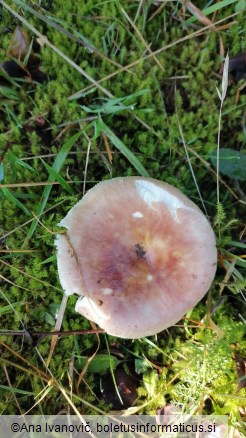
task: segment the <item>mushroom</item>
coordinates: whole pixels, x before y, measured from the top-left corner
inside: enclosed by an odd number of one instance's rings
[[[71,209],[59,225],[68,229],[65,234],[59,234],[56,241],[59,277],[62,286],[66,294],[76,293],[80,295],[75,307],[76,311],[97,324],[109,334],[123,338],[137,338],[153,335],[175,324],[193,307],[200,301],[210,287],[216,271],[217,254],[214,233],[207,219],[198,207],[176,188],[164,182],[149,178],[139,177],[121,177],[101,182],[88,191],[84,197]]]

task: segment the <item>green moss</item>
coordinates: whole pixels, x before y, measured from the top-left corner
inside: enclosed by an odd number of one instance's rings
[[[188,163],[179,128],[180,123],[195,176],[211,220],[216,217],[216,177],[210,173],[208,154],[217,147],[219,103],[216,86],[220,86],[219,69],[221,62],[219,54],[219,35],[223,41],[225,50],[235,55],[246,49],[242,35],[244,24],[243,13],[237,16],[234,25],[218,32],[211,30],[206,34],[175,44],[180,39],[194,31],[193,27],[183,30],[181,4],[169,3],[149,21],[157,6],[148,1],[140,13],[136,24],[152,51],[172,45],[157,55],[163,69],[159,68],[154,59],[143,60],[146,48],[119,9],[116,2],[75,1],[62,3],[54,0],[47,17],[75,35],[73,39],[50,24],[42,22],[23,8],[23,16],[58,48],[97,82],[120,69],[114,63],[127,65],[136,62],[130,70],[121,72],[100,84],[115,97],[128,96],[142,90],[149,90],[133,100],[134,110],[102,115],[103,120],[138,158],[152,176],[174,185],[200,204]],[[21,319],[29,331],[50,331],[54,329],[44,320],[50,304],[61,302],[63,294],[58,279],[55,256],[53,232],[58,230],[57,224],[82,195],[88,138],[82,135],[73,146],[59,173],[64,179],[71,178],[73,194],[69,194],[59,185],[53,185],[45,207],[49,212],[43,214],[28,245],[24,244],[33,217],[42,199],[45,185],[34,186],[29,183],[46,183],[49,177],[39,155],[51,166],[63,144],[80,128],[92,139],[87,172],[87,189],[109,176],[105,146],[100,138],[93,139],[94,129],[85,118],[96,115],[86,113],[82,106],[92,107],[108,97],[97,87],[77,100],[69,100],[73,94],[91,85],[91,81],[87,79],[46,45],[40,49],[41,69],[47,73],[48,81],[41,84],[23,80],[16,89],[18,100],[0,105],[0,156],[7,147],[17,158],[30,165],[34,171],[16,162],[14,172],[7,152],[4,157],[4,184],[17,183],[20,187],[8,188],[29,211],[30,216],[4,194],[0,192],[1,246],[5,249],[30,249],[34,253],[7,254],[3,255],[4,296],[0,296],[1,306],[7,306],[5,295],[11,303],[18,303],[16,313],[11,308],[3,315],[0,308],[1,329],[22,330]],[[191,404],[199,404],[204,395],[211,398],[214,411],[232,415],[232,420],[237,418],[245,391],[237,392],[238,381],[232,345],[243,355],[245,350],[243,328],[238,301],[224,302],[212,318],[224,335],[219,339],[211,328],[199,325],[208,310],[204,300],[192,312],[191,319],[198,322],[196,328],[173,327],[151,339],[152,344],[142,341],[127,341],[109,337],[110,345],[117,345],[132,370],[136,357],[145,358],[154,366],[139,376],[140,383],[138,405],[148,402],[142,413],[154,413],[157,408],[171,401],[187,410]],[[34,347],[20,338],[1,336],[1,340],[13,348],[13,353],[3,347],[3,363],[5,358],[12,387],[31,390],[37,397],[48,383],[38,375],[38,370],[47,371]],[[74,353],[91,356],[98,346],[97,335],[72,337],[60,337],[53,354],[50,368],[55,377],[69,391],[68,373]],[[243,120],[243,107],[246,98],[241,94],[235,104],[236,84],[230,84],[223,107],[221,141],[221,146],[241,150],[245,139]],[[237,202],[225,185],[220,184],[220,194],[223,210],[220,214],[221,229],[220,250],[225,257],[229,239],[238,240],[242,227],[243,204]],[[58,413],[68,403],[53,385],[43,401],[33,409],[31,413]],[[100,394],[98,390],[98,379],[86,372],[79,390],[86,401],[107,410],[105,403],[96,399]],[[70,296],[62,325],[63,330],[90,329],[90,323],[74,312],[75,298]],[[137,172],[111,143],[113,155],[112,176],[128,176]],[[236,266],[226,292],[229,301],[234,293],[237,298],[243,287],[243,266]],[[8,392],[1,390],[0,413],[11,414],[16,412],[16,405]],[[219,287],[226,274],[221,263],[211,293],[212,302],[216,303],[219,297]],[[45,362],[49,354],[51,337],[46,337],[36,345]],[[11,34],[3,34],[1,41],[0,61],[4,61]],[[16,396],[23,412],[35,403],[34,398]],[[13,27],[13,17],[2,8],[1,27]],[[130,17],[134,20],[138,5],[127,1],[123,6]],[[28,129],[28,120],[43,115],[46,124],[41,128],[34,124]],[[216,20],[230,15],[235,10],[233,5],[217,11]],[[73,402],[85,413],[96,413],[91,409],[74,398]],[[225,180],[240,199],[241,193],[236,184]],[[85,47],[88,41],[97,48],[92,52]],[[9,385],[3,370],[0,378],[4,385]],[[31,375],[29,364],[35,364],[37,370]],[[73,386],[75,392],[78,377],[75,371]],[[34,2],[33,7],[41,13],[39,2]],[[107,348],[102,337],[100,350]],[[240,219],[237,224],[228,223],[231,219]],[[152,387],[148,386],[148,378],[152,381]],[[21,364],[26,371],[16,368]],[[218,220],[215,229],[218,235]]]

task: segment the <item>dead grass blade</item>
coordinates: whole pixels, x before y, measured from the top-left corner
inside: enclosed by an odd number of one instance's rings
[[[85,47],[92,53],[96,53],[99,57],[117,67],[120,68],[121,66],[120,64],[114,61],[102,53],[86,38],[82,36],[77,32],[74,34],[70,32],[51,19],[44,15],[38,12],[34,9],[25,3],[19,0],[13,0],[14,3],[18,5],[25,10],[29,11],[32,14],[44,22],[49,26],[54,28],[67,36],[71,39],[75,41],[79,44],[84,46]]]
[[[108,157],[110,164],[112,164],[113,158],[109,143],[107,138],[104,132],[102,130],[101,135],[102,137],[105,145]]]
[[[0,260],[0,264],[1,263],[9,267],[10,268],[15,270],[19,272],[23,275],[29,278],[34,279],[47,287],[55,289],[57,291],[62,292],[62,290],[54,286],[47,282],[41,280],[37,278],[32,276],[33,275],[28,274],[24,271],[8,263],[3,260]]]
[[[6,377],[10,390],[13,390],[12,393],[13,396],[16,404],[20,413],[21,415],[22,413],[22,411],[14,390],[15,389],[17,388],[13,388],[8,372],[7,368],[5,364],[3,364],[3,367],[2,367],[4,371]]]
[[[178,119],[178,125],[182,141],[185,153],[187,160],[192,176],[197,191],[201,202],[205,213],[208,219],[208,214],[202,197],[197,181],[195,175],[191,162],[188,152],[186,144],[184,137],[183,131],[180,122],[179,117],[176,110],[176,112]]]
[[[209,162],[203,158],[194,150],[188,146],[186,145],[188,151],[193,155],[200,160],[203,165],[207,168],[210,173],[216,177],[217,175],[216,171],[214,170]],[[231,188],[220,176],[220,181],[227,189],[235,199],[239,202],[243,202]]]
[[[97,334],[97,338],[98,342],[95,352],[87,359],[86,363],[83,368],[80,374],[79,375],[77,383],[77,393],[79,393],[79,388],[81,381],[83,378],[91,362],[95,357],[100,347],[100,339],[99,334]],[[96,329],[96,325],[92,322],[91,321],[92,328],[95,329]]]
[[[7,278],[5,277],[1,274],[0,273],[0,278],[3,280],[7,283],[12,285],[13,286],[17,286],[16,284]],[[22,290],[29,291],[27,292],[32,292],[32,290],[19,285],[18,284],[18,288],[20,288]],[[0,290],[0,292],[3,296],[3,291]],[[11,304],[8,300],[8,302],[11,307]],[[4,296],[6,300],[6,296],[4,294]]]
[[[219,294],[219,296],[221,296],[229,280],[232,275],[235,268],[236,262],[236,258],[233,258],[233,259],[229,265],[230,266],[224,266],[225,270],[226,268],[226,273],[224,278],[220,285]]]
[[[204,8],[203,12],[201,13],[205,16],[209,15],[213,13],[213,14],[222,9],[234,3],[238,2],[238,0],[224,0],[216,2],[210,6]],[[195,20],[195,14],[194,16],[185,21],[184,25],[186,26],[194,22]]]
[[[205,27],[194,32],[168,44],[155,51],[150,54],[148,54],[141,58],[136,60],[131,63],[112,73],[102,78],[98,81],[98,85],[104,82],[133,67],[137,66],[140,62],[145,61],[149,59],[153,56],[156,56],[161,53],[169,49],[170,48],[189,40],[193,38],[201,36],[215,26],[238,15],[239,11],[227,17],[221,19],[211,25],[205,26]],[[69,99],[76,99],[80,95],[90,90],[94,86],[90,85],[72,95],[71,95]]]
[[[2,239],[4,239],[15,232],[29,224],[35,219],[33,218],[32,218],[17,227],[1,236],[0,237]],[[48,212],[53,210],[65,202],[65,199],[64,199],[43,212],[39,217],[40,217]]]
[[[119,5],[120,10],[127,20],[134,30],[139,39],[142,43],[146,49],[147,51],[153,58],[156,63],[163,72],[165,71],[164,67],[162,66],[160,62],[153,53],[150,48],[150,44],[147,43],[143,37],[141,33],[135,24],[131,19],[127,13],[122,6]]]
[[[31,408],[26,411],[24,415],[26,415],[36,406],[41,403],[41,402],[49,393],[53,388],[53,387],[49,385],[49,382],[44,389],[35,397],[35,399],[38,398],[38,399]]]
[[[182,2],[183,6],[187,9],[205,26],[210,26],[215,29],[216,29],[214,24],[210,19],[205,16],[201,10],[190,1],[184,0],[182,0]]]
[[[65,312],[68,299],[68,296],[64,294],[63,297],[58,314],[56,322],[54,329],[56,331],[60,331],[63,320],[64,314]],[[49,366],[58,338],[58,335],[54,335],[52,338],[51,342],[50,349],[47,361],[47,366]]]
[[[13,349],[2,341],[0,339],[0,344],[1,346],[9,351],[13,357],[17,357],[18,363],[14,363],[6,359],[2,358],[1,359],[8,363],[9,363],[13,366],[18,368],[25,372],[39,377],[43,380],[47,382],[49,382],[50,379],[48,375],[42,371],[32,363],[27,361],[26,359]],[[20,364],[22,362],[24,362],[30,369],[23,368]]]
[[[219,208],[220,202],[219,177],[219,171],[220,145],[221,127],[222,113],[222,109],[227,90],[228,84],[228,75],[229,61],[229,57],[228,52],[224,63],[222,80],[221,91],[222,92],[219,91],[217,87],[216,88],[218,94],[220,99],[220,105],[218,122],[218,126],[217,147],[217,162],[216,166],[217,182],[217,208]],[[219,240],[220,238],[221,231],[220,228],[220,221],[218,224],[218,228]]]
[[[89,137],[85,131],[84,134],[84,135],[88,143],[86,155],[85,169],[84,172],[83,190],[83,197],[85,193],[86,184],[87,174],[89,160],[89,156],[91,151],[91,141]]]
[[[10,249],[6,250],[0,249],[0,253],[5,253],[9,254],[14,253],[12,254],[19,253],[17,254],[24,253],[36,253],[40,251],[36,250],[30,250],[14,249]]]

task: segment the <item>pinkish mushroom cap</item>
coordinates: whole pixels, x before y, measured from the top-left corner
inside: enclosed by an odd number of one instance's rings
[[[56,243],[58,254],[58,268],[60,280],[66,294],[76,293],[81,295],[76,304],[76,310],[90,320],[95,322],[109,334],[124,338],[137,338],[155,334],[176,323],[193,307],[197,304],[208,290],[215,275],[217,258],[214,233],[207,219],[198,207],[176,188],[166,183],[154,179],[139,177],[114,178],[100,183],[87,193],[69,212],[59,225],[68,229],[66,235],[58,235]]]

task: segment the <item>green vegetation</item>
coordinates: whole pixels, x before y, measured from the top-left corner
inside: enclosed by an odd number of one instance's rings
[[[245,376],[238,371],[245,357],[245,266],[245,180],[242,168],[231,169],[216,173],[220,102],[216,87],[223,93],[219,72],[223,57],[228,52],[232,56],[245,51],[245,18],[242,2],[196,2],[211,22],[204,23],[201,13],[195,16],[181,2],[135,1],[27,1],[13,0],[0,3],[0,63],[13,58],[7,54],[14,28],[19,24],[30,37],[31,45],[25,59],[16,60],[27,72],[22,78],[9,77],[1,66],[0,75],[0,245],[1,254],[0,329],[14,331],[26,329],[29,333],[53,331],[63,294],[57,275],[54,235],[59,229],[57,225],[67,212],[95,182],[117,176],[148,175],[175,185],[207,212],[218,238],[219,261],[217,275],[207,296],[176,326],[148,339],[132,341],[118,339],[102,334],[60,336],[49,358],[52,336],[47,336],[32,344],[27,337],[2,334],[0,338],[0,414],[30,413],[50,414],[76,407],[82,413],[95,413],[99,409],[108,412],[113,405],[100,392],[100,374],[110,377],[120,367],[127,374],[133,374],[139,389],[135,412],[155,414],[157,408],[172,403],[189,412],[226,414],[237,429],[243,431],[242,412],[245,402]],[[220,148],[236,151],[232,158],[244,153],[245,132],[245,96],[242,82],[229,82],[221,112]],[[90,330],[90,323],[74,312],[75,296],[68,299],[62,322],[62,330]],[[41,83],[32,76],[29,65],[32,50],[40,60],[39,70],[47,76]]]

